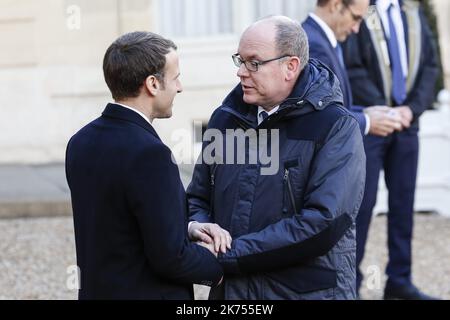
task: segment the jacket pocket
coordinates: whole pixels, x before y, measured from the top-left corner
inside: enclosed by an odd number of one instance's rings
[[[293,210],[293,212],[295,215],[298,211],[295,203],[295,199],[290,178],[290,173],[289,169],[285,169],[285,171],[283,181],[284,188],[283,195],[283,213],[285,216],[288,212],[288,204],[290,205]]]
[[[286,292],[291,291],[300,294],[310,293],[327,289],[334,288],[337,286],[337,275],[336,270],[324,268],[325,267],[310,265],[312,266],[298,266],[281,270],[279,271],[268,273],[267,277],[269,281],[275,281],[279,284],[271,287],[274,288],[279,288],[282,292],[284,287]]]
[[[301,198],[302,192],[301,169],[299,165],[299,160],[297,159],[292,160],[284,161],[283,188],[283,199],[282,210],[283,216],[290,215],[294,215],[299,213],[299,209],[302,209],[299,205],[299,201],[296,200]]]

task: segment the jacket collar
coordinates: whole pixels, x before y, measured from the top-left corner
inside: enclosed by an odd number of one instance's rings
[[[316,29],[321,32],[322,36],[326,39],[327,39],[332,48],[334,48],[338,45],[338,41],[334,33],[334,32],[323,19],[314,13],[310,13],[306,21],[304,21],[310,24]]]
[[[137,113],[129,109],[123,107],[117,104],[109,103],[106,107],[102,114],[103,117],[106,117],[125,121],[133,123],[143,128],[159,139],[159,137],[157,133],[150,123],[144,119]]]
[[[329,52],[328,56],[332,59],[336,69],[339,69],[343,74],[347,74],[346,70],[341,64],[335,50],[336,49],[331,42],[330,38],[323,28],[322,27],[310,14],[303,24],[312,28],[319,33],[319,34],[322,38],[320,42],[326,46],[330,52]],[[340,44],[339,43],[336,39],[336,44]],[[326,24],[325,22],[322,23]],[[341,78],[340,81],[342,81]]]
[[[305,67],[300,76],[294,89],[291,94],[282,105],[291,104],[289,105],[295,104],[298,106],[303,106],[305,101],[306,101],[317,111],[323,110],[330,104],[334,102],[341,104],[343,99],[338,79],[330,69],[318,60],[314,59],[310,59],[309,63]]]

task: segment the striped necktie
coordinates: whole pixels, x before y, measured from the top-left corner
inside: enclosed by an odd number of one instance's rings
[[[407,95],[406,88],[406,80],[404,76],[401,62],[400,51],[397,33],[395,27],[393,19],[393,11],[395,5],[391,4],[388,10],[388,16],[389,28],[390,36],[388,40],[388,44],[390,55],[391,60],[392,78],[392,97],[397,105],[401,105],[405,100]]]

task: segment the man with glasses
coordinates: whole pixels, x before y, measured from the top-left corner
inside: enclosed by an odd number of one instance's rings
[[[432,105],[434,99],[435,85],[438,73],[436,49],[432,40],[432,34],[420,5],[417,1],[379,0],[371,4],[376,4],[376,9],[361,26],[359,34],[349,38],[344,51],[355,102],[361,105],[384,104],[394,107],[401,116],[404,130],[385,137],[366,136],[364,141],[367,158],[367,171],[365,193],[357,221],[357,264],[358,268],[357,287],[361,287],[362,275],[359,267],[364,256],[365,244],[374,206],[376,202],[380,170],[384,169],[385,179],[389,194],[388,233],[389,260],[386,270],[388,278],[384,293],[384,299],[432,299],[413,285],[411,269],[414,201],[419,151],[419,143],[418,134],[420,117],[426,109]]]
[[[279,161],[278,171],[271,175],[263,174],[264,165],[259,157],[257,163],[248,162],[257,151],[248,143],[223,154],[225,161],[208,164],[204,161],[196,165],[192,181],[187,191],[192,221],[216,223],[230,232],[233,239],[230,251],[217,253],[225,273],[223,284],[210,292],[210,299],[352,299],[356,298],[355,283],[355,219],[363,194],[365,157],[357,120],[343,107],[342,95],[337,79],[320,61],[310,60],[307,36],[299,23],[283,16],[272,16],[256,22],[243,33],[237,53],[233,57],[240,83],[226,98],[210,119],[208,130],[216,129],[223,137],[223,141],[251,132],[260,138],[277,134],[280,140],[268,139],[267,144],[279,143],[271,155]],[[246,163],[230,163],[236,153],[244,151]],[[190,239],[195,240],[194,231],[202,224],[194,222],[189,227]],[[203,152],[212,145],[205,140]],[[259,148],[271,148],[260,144]],[[216,154],[223,150],[216,149]]]
[[[308,35],[311,57],[318,59],[330,68],[335,73],[339,80],[344,97],[344,106],[351,110],[359,122],[362,133],[365,135],[369,134],[381,136],[387,136],[391,134],[396,130],[402,129],[400,116],[393,109],[386,106],[373,106],[365,108],[353,104],[351,88],[343,58],[341,46],[339,42],[345,41],[349,35],[358,32],[361,23],[369,8],[369,0],[319,0],[316,7],[315,11],[311,13],[302,25]]]

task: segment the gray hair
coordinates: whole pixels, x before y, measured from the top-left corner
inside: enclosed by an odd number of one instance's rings
[[[276,20],[275,24],[277,32],[276,37],[276,45],[280,55],[285,55],[297,56],[300,60],[300,68],[302,71],[307,64],[309,60],[309,44],[307,35],[300,23],[289,18],[284,19],[280,18]]]
[[[276,33],[275,36],[275,44],[280,56],[284,55],[295,56],[300,59],[300,70],[303,70],[309,60],[309,44],[307,35],[300,23],[286,16],[278,15],[270,15],[256,21],[251,27],[262,23],[271,23],[275,28]]]

